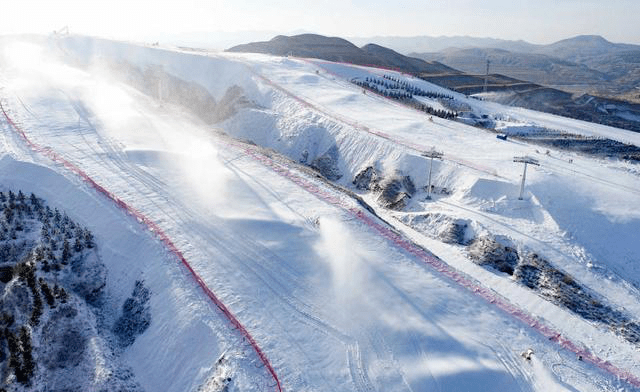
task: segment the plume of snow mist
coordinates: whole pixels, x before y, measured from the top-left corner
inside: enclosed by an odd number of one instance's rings
[[[178,184],[178,195],[189,202],[195,202],[209,209],[211,205],[222,204],[227,197],[228,181],[233,175],[218,156],[218,147],[211,137],[210,128],[192,115],[184,108],[173,105],[165,105],[122,81],[120,77],[96,60],[83,70],[65,63],[44,44],[16,41],[0,46],[0,78],[4,69],[11,71],[8,86],[26,102],[35,105],[34,111],[39,116],[55,117],[55,121],[65,124],[64,132],[59,135],[73,139],[75,134],[87,134],[80,142],[94,145],[94,150],[104,149],[108,157],[116,157],[123,153],[135,164],[140,164],[162,177],[167,175]],[[47,110],[48,106],[55,105],[56,110]]]
[[[189,143],[182,143],[179,164],[180,171],[183,175],[183,179],[186,183],[186,189],[192,201],[196,202],[208,210],[224,205],[229,199],[228,185],[234,175],[226,168],[218,155],[218,147],[204,138],[200,139],[194,138]]]
[[[35,70],[42,66],[44,58],[44,50],[41,46],[34,43],[16,40],[2,46],[2,51],[0,57],[3,61],[4,65],[26,71]]]
[[[346,301],[350,301],[366,291],[367,283],[369,280],[369,269],[364,257],[364,251],[358,244],[357,240],[346,226],[335,218],[320,218],[320,229],[321,239],[316,245],[316,251],[326,262],[330,269],[332,280],[333,289],[337,297]]]
[[[9,42],[0,42],[0,74],[9,75],[7,86],[26,95],[39,95],[46,90],[59,88],[73,83],[84,76],[82,72],[62,64],[48,48],[40,42],[17,38],[6,40]]]

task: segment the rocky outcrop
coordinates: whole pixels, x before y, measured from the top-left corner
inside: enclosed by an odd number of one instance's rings
[[[377,190],[380,177],[376,170],[372,166],[368,166],[357,174],[353,180],[352,183],[357,189],[362,191]]]
[[[339,153],[338,147],[334,145],[322,155],[316,158],[311,162],[310,166],[318,171],[322,176],[331,181],[336,181],[343,177],[338,167]]]
[[[378,202],[385,208],[396,210],[401,210],[405,208],[409,201],[416,191],[415,185],[409,176],[397,176],[384,181],[381,185],[381,189],[382,191],[378,198]]]
[[[518,253],[513,243],[507,238],[503,236],[484,236],[475,239],[470,245],[468,250],[470,256],[473,261],[480,265],[489,266],[499,271],[512,275],[518,263],[519,257]]]

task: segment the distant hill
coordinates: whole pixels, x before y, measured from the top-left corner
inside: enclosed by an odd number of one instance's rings
[[[413,53],[437,52],[448,49],[455,48],[461,49],[468,48],[494,48],[522,52],[530,52],[535,50],[539,46],[521,40],[517,41],[497,39],[493,38],[483,38],[464,36],[455,36],[449,37],[445,36],[435,37],[426,36],[404,37],[385,37],[378,36],[374,37],[365,37],[349,38],[350,41],[357,45],[363,45],[369,43],[373,43],[387,47],[406,55]]]
[[[611,82],[607,89],[613,92],[627,92],[640,86],[640,45],[620,44],[610,42],[599,36],[579,36],[546,46],[540,49],[541,53],[578,63],[607,75]],[[640,91],[636,90],[639,95]]]
[[[362,50],[381,60],[387,66],[393,68],[401,69],[406,72],[415,73],[427,73],[431,74],[452,73],[459,73],[459,71],[450,67],[444,65],[436,61],[427,61],[420,59],[406,56],[387,48],[374,44],[368,44],[362,47]]]
[[[378,37],[345,39],[311,34],[302,34],[293,36],[278,36],[269,41],[236,46],[228,50],[321,58],[332,61],[343,61],[357,64],[396,68],[417,74],[454,73],[458,70],[477,75],[484,74],[487,58],[491,61],[491,74],[498,74],[578,94],[591,94],[640,103],[640,49],[640,45],[613,43],[598,35],[584,35],[563,40],[547,45],[535,45],[522,40],[518,41],[460,36],[456,37]]]
[[[519,50],[526,47],[519,43],[506,41],[499,43],[503,48],[484,47],[457,49],[448,49],[435,52],[421,53],[413,53],[409,55],[429,61],[438,61],[462,71],[479,74],[485,72],[486,59],[491,60],[491,71],[512,77],[566,90],[575,93],[590,93],[605,96],[618,97],[640,103],[640,91],[636,89],[640,84],[640,45],[623,44],[613,43],[600,36],[587,35],[570,38],[548,45],[530,45],[526,51]]]
[[[426,53],[439,52],[451,49],[487,48],[507,50],[511,52],[528,53],[539,53],[574,61],[581,54],[587,57],[606,54],[612,51],[627,51],[640,50],[640,45],[613,43],[598,35],[581,35],[546,45],[534,44],[521,40],[509,40],[490,38],[484,38],[464,36],[443,36],[437,37],[425,36],[403,37],[384,36],[348,38],[356,45],[363,45],[367,43],[373,43],[387,47],[406,55],[413,53]]]
[[[588,62],[598,57],[627,52],[640,52],[640,45],[622,44],[613,43],[600,36],[594,35],[583,35],[559,41],[555,43],[538,47],[536,52],[580,63]]]
[[[532,53],[512,52],[504,49],[488,48],[449,49],[441,52],[420,54],[423,59],[403,55],[391,49],[375,44],[366,44],[360,48],[345,39],[310,34],[292,36],[277,36],[269,41],[251,43],[232,47],[226,51],[262,53],[282,56],[289,55],[389,68],[413,74],[432,83],[466,94],[475,94],[483,92],[486,79],[489,94],[484,98],[503,103],[613,126],[640,132],[640,105],[634,105],[619,101],[585,94],[578,95],[547,86],[585,84],[589,86],[607,85],[615,76],[566,59],[548,55],[542,52],[554,53],[564,51],[565,57],[575,57],[579,50],[574,49],[584,43],[590,52],[602,56],[620,56],[633,51],[633,45],[618,46],[603,39],[585,37],[562,41],[548,46],[538,46],[520,42],[513,43],[513,47],[528,47]],[[485,78],[487,57],[492,61],[491,74]],[[510,41],[489,40],[494,44],[511,45]],[[627,79],[636,76],[639,72],[625,73]],[[636,61],[632,54],[628,62]]]
[[[373,44],[359,48],[345,39],[334,37],[329,37],[313,34],[303,34],[294,36],[277,36],[269,41],[251,43],[235,46],[226,50],[230,52],[241,52],[260,53],[284,56],[289,55],[316,58],[332,61],[346,62],[355,64],[385,67],[402,70],[406,72],[434,74],[441,73],[459,73],[459,71],[437,62],[432,62],[405,56],[390,49]]]
[[[295,36],[287,36],[279,35],[268,41],[254,42],[235,46],[226,50],[230,52],[244,52],[269,54],[282,56],[291,55],[302,57],[309,57],[322,58],[331,61],[345,61],[348,59],[356,59],[360,62],[374,62],[376,59],[350,42],[344,39],[336,37],[328,37],[312,34],[304,34]]]
[[[592,69],[587,66],[559,58],[537,53],[521,53],[492,48],[469,48],[467,49],[452,49],[431,53],[414,53],[410,55],[429,61],[436,61],[450,65],[464,72],[475,74],[484,74],[486,70],[486,60],[490,60],[490,72],[506,75],[515,78],[549,86],[571,85],[582,84],[588,81],[593,84],[609,83],[613,78],[603,72]]]

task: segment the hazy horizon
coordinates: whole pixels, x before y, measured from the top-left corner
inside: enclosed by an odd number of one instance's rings
[[[473,35],[465,34],[437,35],[424,34],[408,35],[396,35],[392,34],[386,35],[377,34],[369,35],[341,35],[301,29],[286,31],[256,30],[226,31],[191,31],[171,33],[159,33],[158,35],[172,36],[191,35],[196,36],[200,34],[206,34],[235,35],[239,36],[244,35],[264,36],[266,41],[278,35],[291,36],[305,34],[314,34],[332,37],[339,37],[347,40],[352,39],[381,38],[415,38],[426,37],[439,39],[442,38],[463,38],[486,39],[493,39],[509,41],[522,41],[539,45],[551,44],[562,40],[574,38],[580,36],[600,36],[613,43],[630,44],[640,45],[640,40],[638,43],[622,41],[611,39],[607,36],[602,34],[577,34],[561,37],[550,41],[540,42],[518,38],[503,38],[492,36]]]
[[[628,0],[601,1],[587,0],[540,0],[536,2],[499,0],[487,0],[480,5],[470,0],[436,0],[428,4],[415,0],[409,0],[396,4],[389,4],[380,0],[318,1],[311,3],[302,3],[291,0],[280,0],[270,4],[253,0],[223,1],[184,0],[181,4],[146,0],[130,1],[118,0],[89,2],[74,0],[64,0],[48,3],[31,0],[2,5],[4,16],[0,34],[31,33],[48,33],[66,26],[75,33],[134,40],[149,40],[162,36],[197,33],[218,34],[264,33],[276,35],[309,30],[324,35],[356,38],[365,37],[463,36],[525,41],[536,44],[546,44],[580,35],[600,35],[612,42],[640,44],[640,24],[636,21],[640,12],[640,2]]]

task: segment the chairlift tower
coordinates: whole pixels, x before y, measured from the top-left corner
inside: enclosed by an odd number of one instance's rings
[[[444,153],[435,150],[435,146],[431,150],[423,153],[422,156],[429,158],[430,158],[430,162],[428,180],[428,186],[427,190],[428,192],[427,196],[427,200],[431,200],[431,186],[432,170],[433,160],[434,158],[442,160],[443,158]]]
[[[523,195],[525,183],[527,166],[529,164],[540,166],[539,161],[535,159],[528,156],[523,156],[521,157],[514,157],[513,160],[515,162],[524,163],[524,169],[522,177],[521,185],[520,189],[519,200],[523,200]]]

